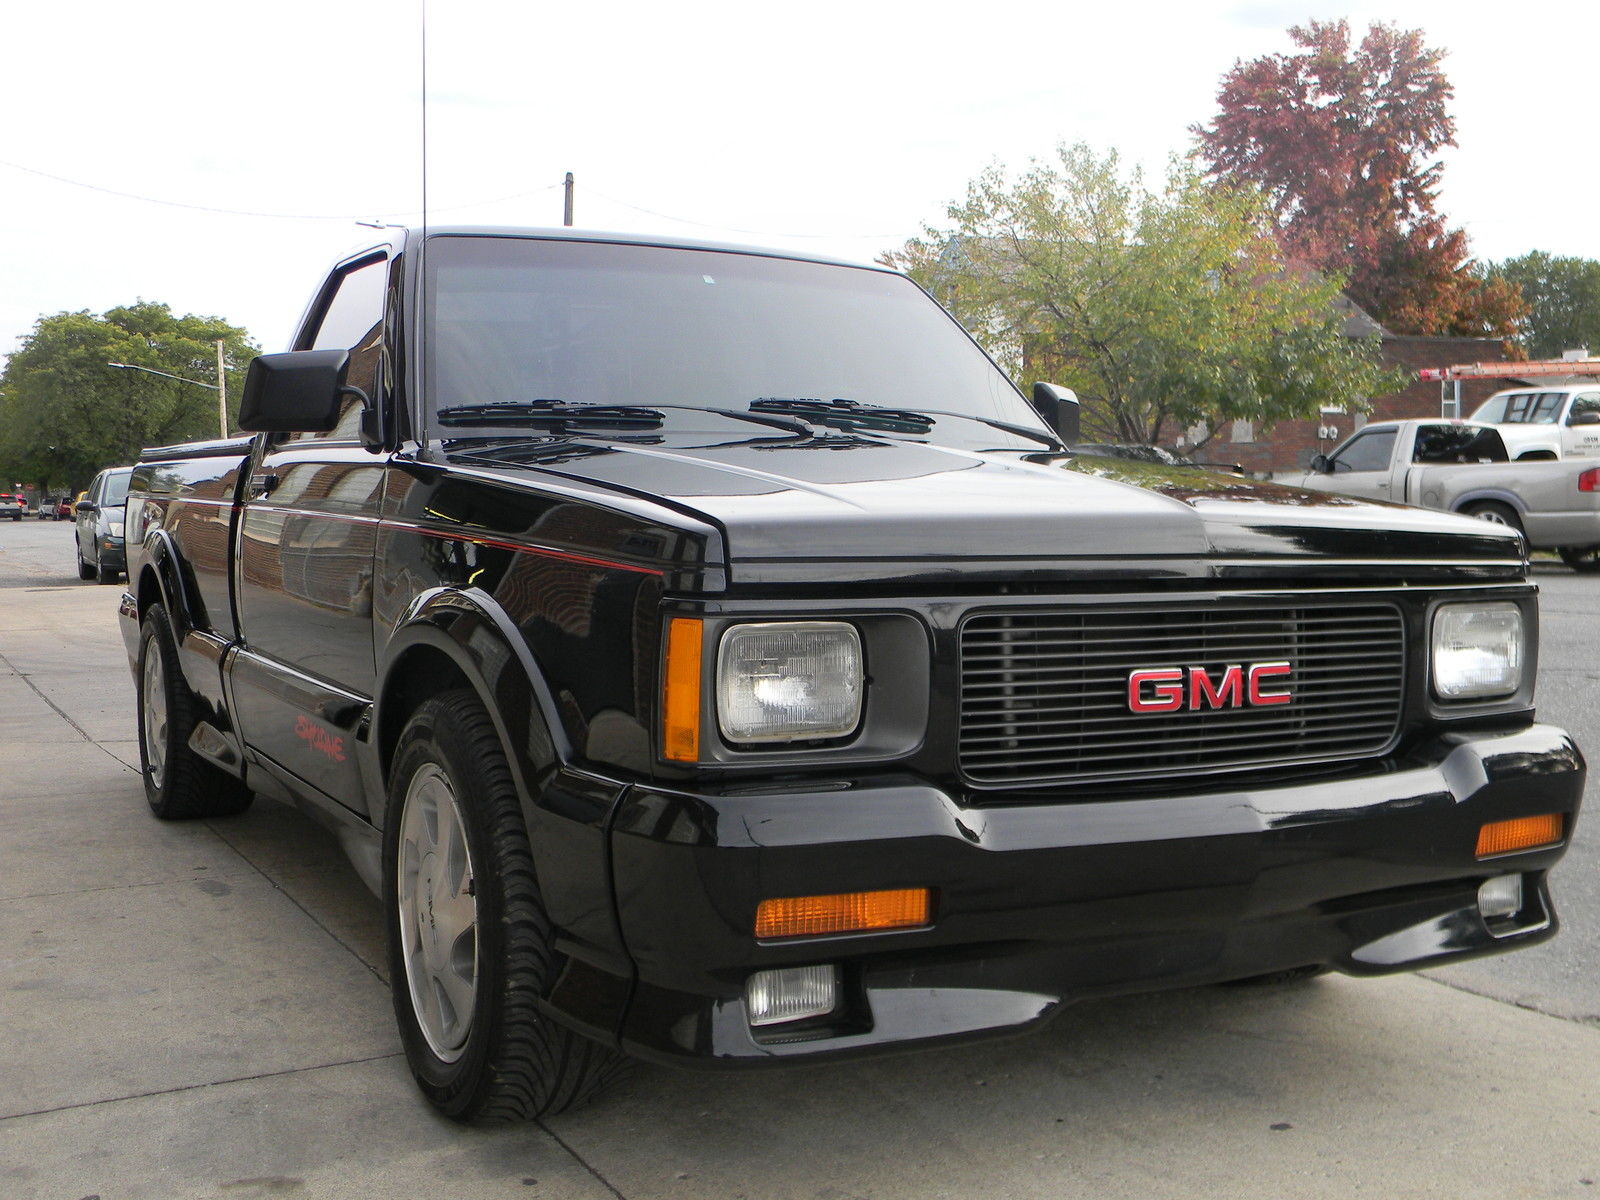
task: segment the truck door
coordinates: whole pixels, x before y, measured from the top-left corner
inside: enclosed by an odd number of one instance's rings
[[[1600,389],[1575,393],[1563,421],[1562,432],[1563,456],[1585,458],[1600,457]]]
[[[1328,473],[1319,477],[1323,489],[1361,498],[1384,500],[1391,499],[1392,482],[1391,465],[1394,454],[1396,431],[1393,427],[1360,431],[1330,456]]]
[[[232,671],[238,719],[247,744],[282,770],[357,811],[366,811],[355,747],[374,689],[375,665],[371,622],[373,558],[384,483],[384,459],[366,451],[359,442],[360,399],[350,398],[332,432],[264,439],[254,455],[237,533],[235,596],[243,644]],[[384,319],[390,264],[382,254],[352,261],[334,273],[295,344],[296,349],[346,348],[352,352],[346,380],[377,400],[386,383],[383,361]]]

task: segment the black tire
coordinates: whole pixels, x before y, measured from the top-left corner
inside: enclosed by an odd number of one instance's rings
[[[1468,504],[1460,510],[1462,514],[1492,523],[1506,526],[1521,533],[1525,532],[1520,516],[1513,507],[1506,503],[1494,501],[1479,501]]]
[[[136,691],[140,756],[146,797],[153,814],[164,821],[236,815],[251,805],[252,792],[239,780],[194,753],[187,745],[196,721],[193,697],[184,681],[170,624],[163,607],[157,603],[148,609],[142,627]],[[165,709],[165,723],[149,703],[149,691],[158,690]]]
[[[617,1053],[554,1023],[536,1008],[536,998],[547,993],[558,968],[552,929],[537,883],[521,804],[496,730],[474,693],[460,689],[429,699],[419,707],[400,736],[391,773],[385,831],[384,889],[391,989],[401,1039],[414,1077],[428,1100],[445,1115],[460,1122],[501,1123],[554,1114],[586,1102],[617,1074],[623,1060]],[[466,931],[471,930],[471,998],[463,994]],[[463,838],[467,857],[440,848],[458,836]],[[419,806],[423,815],[411,814],[416,843],[406,833],[409,803]],[[446,958],[455,978],[445,982],[440,971]],[[428,897],[426,911],[416,900],[422,892]],[[458,1005],[447,1001],[455,983]],[[431,828],[436,842],[423,847]]]
[[[81,545],[75,537],[75,551],[79,578],[86,581],[96,579],[97,569],[85,561],[82,554]]]
[[[1600,544],[1595,546],[1559,547],[1558,553],[1563,562],[1577,573],[1592,573],[1600,571]]]

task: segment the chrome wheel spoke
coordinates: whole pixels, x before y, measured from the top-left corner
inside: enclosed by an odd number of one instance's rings
[[[146,645],[146,654],[143,674],[144,730],[144,745],[151,783],[159,790],[163,778],[168,728],[168,718],[164,679],[164,670],[159,647],[152,638]]]
[[[411,779],[402,810],[397,877],[399,918],[409,990],[418,1026],[434,1054],[447,1063],[458,1059],[470,1034],[477,993],[477,908],[471,885],[471,859],[452,782],[439,765],[428,762]]]

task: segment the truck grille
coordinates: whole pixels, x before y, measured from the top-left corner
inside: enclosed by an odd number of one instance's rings
[[[1298,604],[1274,606],[1227,604],[1199,606],[1126,605],[1112,610],[1076,609],[975,614],[961,628],[960,768],[975,784],[1004,785],[1138,779],[1356,758],[1386,751],[1398,732],[1403,702],[1405,647],[1403,618],[1393,604]],[[1190,668],[1201,668],[1219,689],[1229,666],[1291,663],[1291,674],[1262,685],[1262,695],[1288,690],[1290,703],[1253,706],[1246,702],[1213,707],[1203,691],[1192,708]],[[1182,668],[1183,710],[1164,712],[1130,711],[1129,675],[1136,670]]]

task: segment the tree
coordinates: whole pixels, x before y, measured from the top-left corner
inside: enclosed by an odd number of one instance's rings
[[[231,414],[235,416],[245,368],[258,350],[245,331],[216,317],[175,316],[166,304],[143,300],[96,315],[83,310],[41,317],[0,375],[0,461],[9,477],[36,481],[44,491],[81,487],[101,467],[135,461],[142,447],[217,436],[216,394],[213,390],[142,371],[113,368],[108,363],[126,363],[204,383],[215,383],[216,340],[223,339]]]
[[[1564,350],[1585,347],[1600,353],[1600,261],[1575,257],[1556,257],[1538,250],[1489,267],[1489,276],[1519,290],[1530,308],[1517,342],[1533,359],[1558,357]]]
[[[1436,206],[1442,166],[1433,156],[1456,141],[1448,104],[1454,93],[1440,66],[1444,52],[1424,45],[1422,32],[1374,23],[1358,47],[1352,48],[1348,21],[1293,26],[1288,33],[1300,51],[1239,62],[1222,78],[1213,125],[1194,127],[1200,154],[1215,179],[1259,186],[1268,196],[1286,251],[1297,261],[1347,276],[1347,292],[1355,302],[1397,332],[1510,337],[1525,310],[1514,288],[1488,280],[1472,260],[1465,232],[1448,229]]]
[[[1148,444],[1200,423],[1213,432],[1227,421],[1246,419],[1269,425],[1279,420],[1316,415],[1320,404],[1362,407],[1367,397],[1399,387],[1397,377],[1378,366],[1376,345],[1344,338],[1334,304],[1341,282],[1335,277],[1290,269],[1271,233],[1270,215],[1258,191],[1208,185],[1190,165],[1174,163],[1164,189],[1156,194],[1122,175],[1115,153],[1102,157],[1081,145],[1060,148],[1054,163],[1036,163],[1014,186],[994,167],[970,184],[965,200],[949,206],[950,229],[932,229],[883,260],[906,270],[946,305],[1008,369],[1072,386],[1084,400],[1084,427],[1092,437]]]

